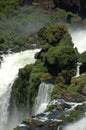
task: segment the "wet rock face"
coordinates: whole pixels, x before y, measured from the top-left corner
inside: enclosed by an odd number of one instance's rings
[[[83,16],[81,17],[86,17],[86,0],[80,0],[80,14]]]
[[[27,124],[21,124],[18,126],[18,130],[32,130],[30,126]]]
[[[56,6],[64,9],[68,11],[71,11],[75,13],[75,11],[76,13],[79,8],[80,3],[79,0],[65,0],[67,1],[63,0],[54,0]]]
[[[71,106],[65,103],[61,104],[59,104],[56,109],[60,111],[67,109],[70,109],[71,107]]]
[[[54,0],[54,2],[57,8],[58,7],[65,9],[67,11],[72,11],[74,13],[79,13],[82,17],[86,17],[86,12],[85,14],[86,10],[86,0]]]
[[[20,124],[17,128],[17,130],[57,130],[58,126],[62,124],[61,123],[52,121],[49,121],[40,123],[40,122],[41,121],[37,122],[33,120],[31,120],[32,124]],[[29,122],[28,121],[28,123],[29,123]]]
[[[65,125],[69,124],[67,123],[71,123],[76,119],[77,121],[78,117],[77,118],[78,114],[80,118],[82,114],[83,116],[82,111],[85,112],[86,110],[86,105],[83,101],[82,103],[68,102],[63,99],[56,99],[58,100],[54,100],[49,104],[52,106],[54,106],[52,110],[51,109],[46,112],[42,113],[32,117],[29,119],[25,119],[22,124],[18,125],[18,127],[13,130],[64,130]]]

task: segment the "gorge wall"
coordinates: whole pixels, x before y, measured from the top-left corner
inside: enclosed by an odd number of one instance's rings
[[[66,11],[70,11],[74,13],[78,13],[80,16],[85,17],[86,17],[86,13],[85,15],[86,9],[86,1],[84,0],[46,0],[44,1],[45,5],[46,6],[51,7],[49,8],[53,7],[51,8],[56,7],[57,7],[65,9]],[[36,1],[37,3],[37,0],[33,0]],[[41,1],[42,1],[43,0],[41,0]],[[49,5],[50,6],[48,6],[48,5]],[[55,5],[56,6],[54,6],[54,5]]]

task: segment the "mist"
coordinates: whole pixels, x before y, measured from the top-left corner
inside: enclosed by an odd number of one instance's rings
[[[19,53],[7,54],[8,55],[3,54],[3,61],[1,62],[0,73],[0,130],[11,130],[19,124],[26,116],[27,119],[27,115],[29,118],[29,111],[28,107],[26,110],[17,109],[15,105],[15,107],[10,107],[10,108],[9,110],[9,106],[13,105],[11,103],[10,105],[11,92],[13,83],[18,76],[18,73],[19,69],[24,67],[25,65],[30,64],[35,62],[34,55],[40,50],[38,49],[34,49],[36,50],[32,50],[24,51]]]
[[[31,10],[27,8],[28,9],[21,9],[20,11],[16,12],[16,11],[12,14],[11,14],[12,16],[7,19],[5,19],[2,21],[0,21],[0,34],[10,35],[15,36],[13,35],[24,34],[34,32],[38,30],[45,25],[48,25],[51,21],[51,17],[48,15],[50,14],[46,14],[41,11],[41,8],[40,10],[36,10],[36,12],[35,13],[35,9]],[[79,29],[74,29],[69,31],[71,35],[73,43],[74,43],[74,47],[77,47],[80,54],[81,53],[85,51],[86,51],[86,29],[81,28]],[[8,121],[6,127],[5,125],[3,130],[11,130],[15,127],[16,127],[17,124],[21,123],[24,118],[28,118],[29,116],[29,112],[28,114],[24,111],[19,111],[15,106],[13,113],[12,111],[12,115],[9,115]],[[83,119],[77,122],[67,126],[66,128],[65,126],[65,130],[85,130],[86,128],[85,121],[86,123],[86,118],[83,118]]]
[[[23,111],[24,110],[19,110],[15,107],[11,114],[10,113],[6,126],[4,123],[4,127],[3,130],[13,130],[13,128],[14,128],[19,124],[23,121],[21,120],[27,119],[25,118],[29,118],[29,111],[26,112],[25,110]]]
[[[72,38],[73,44],[74,42],[74,47],[77,47],[78,48],[78,52],[81,53],[85,51],[86,51],[86,29],[80,28],[81,29],[75,28],[77,29],[71,30],[69,31]]]
[[[86,130],[86,117],[72,124],[70,124],[63,129],[66,130]]]
[[[25,34],[28,33],[35,32],[45,25],[49,24],[51,21],[51,16],[49,14],[43,13],[43,10],[41,9],[37,9],[30,7],[22,7],[21,9],[14,12],[15,13],[9,14],[12,15],[7,18],[3,19],[3,21],[0,21],[0,34],[11,35]]]

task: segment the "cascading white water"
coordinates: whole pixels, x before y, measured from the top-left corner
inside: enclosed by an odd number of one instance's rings
[[[14,81],[18,74],[19,67],[20,68],[21,68],[25,66],[26,64],[30,64],[35,62],[34,55],[35,53],[39,51],[39,49],[34,49],[36,50],[30,50],[18,53],[9,54],[5,55],[4,54],[2,55],[3,59],[2,64],[1,62],[0,73],[0,130],[5,130],[5,128],[6,122],[7,124],[8,115],[8,111],[9,103],[11,88]],[[10,130],[11,129],[6,129],[6,130]]]
[[[77,62],[77,66],[76,77],[80,76],[80,67],[82,64],[83,63]]]
[[[85,51],[86,51],[86,30],[76,30],[72,32],[71,33],[72,39],[74,43],[74,46],[78,48],[79,52],[81,53]],[[72,124],[70,124],[63,129],[66,130],[86,130],[86,117],[82,119],[81,120],[76,122]]]
[[[40,114],[41,113],[45,111],[43,110],[45,110],[47,106],[50,101],[51,97],[51,93],[53,89],[53,85],[49,83],[42,82],[39,87],[38,94],[38,95],[35,101],[35,107],[34,105],[35,112],[35,116],[36,114]]]
[[[5,129],[5,127],[4,127],[7,122],[8,116],[8,110],[10,95],[12,85],[16,77],[17,77],[19,68],[25,67],[24,66],[27,64],[33,63],[34,61],[34,54],[39,51],[37,48],[36,50],[26,51],[19,53],[13,54],[3,55],[3,62],[1,63],[0,72],[0,130],[12,130],[13,129],[9,129],[9,126]],[[37,102],[37,106],[35,106],[36,110],[35,109],[35,114],[37,114],[44,111],[45,108],[50,100],[50,95],[48,95],[48,92],[51,92],[52,89],[51,88],[49,84],[42,83],[40,86],[42,87],[39,88],[44,90],[39,90],[37,100],[38,100]],[[86,51],[86,30],[84,30],[76,31],[78,30],[71,32],[71,34],[73,41],[75,45],[78,49],[80,53],[83,53],[81,52]],[[83,121],[75,124],[74,123],[74,128],[72,129],[77,130],[77,125],[83,122],[83,127],[79,127],[81,128],[79,130],[84,130],[85,126],[86,118],[85,118],[80,121]],[[66,130],[71,129],[71,126],[68,126],[66,129]],[[14,118],[15,118],[16,121],[16,116],[19,114],[15,112],[16,113]],[[44,87],[41,86],[47,86],[45,90]],[[48,87],[51,90],[49,91],[48,91]],[[44,92],[43,94],[41,93],[42,91]],[[12,123],[11,120],[10,122]],[[13,123],[12,126],[14,123],[13,121]],[[44,84],[46,85],[43,85]],[[48,96],[45,96],[46,95]]]
[[[76,77],[80,76],[80,67],[81,66],[77,65]]]
[[[70,32],[72,38],[73,44],[74,42],[74,47],[77,47],[79,52],[80,53],[84,53],[82,52],[86,51],[86,30],[85,29],[83,30],[76,30],[78,29],[71,31]],[[81,63],[79,62],[77,62],[76,76],[76,77],[80,76],[80,69]]]

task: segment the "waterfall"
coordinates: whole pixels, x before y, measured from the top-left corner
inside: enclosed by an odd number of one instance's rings
[[[77,62],[77,66],[76,77],[80,76],[80,67],[82,64],[83,63]]]
[[[3,57],[3,61],[1,62],[0,71],[0,130],[5,130],[5,125],[7,124],[8,116],[8,112],[9,102],[11,89],[14,81],[18,75],[18,72],[19,68],[23,68],[26,64],[30,64],[35,62],[34,55],[35,53],[39,51],[39,49],[34,49],[36,50],[30,50],[18,53],[8,54],[7,55],[3,54],[2,57]],[[6,126],[6,130],[9,130],[9,126],[8,129]],[[11,128],[10,130],[12,130]]]
[[[80,76],[80,67],[81,66],[77,65],[76,77]]]
[[[86,51],[86,29],[74,29],[76,30],[71,30],[69,31],[71,35],[73,43],[74,43],[74,47],[77,47],[80,54],[81,53],[85,51]]]
[[[74,46],[78,48],[80,54],[81,53],[83,52],[86,51],[86,30],[84,29],[85,30],[80,29],[80,30],[75,29],[77,30],[70,31],[72,37],[73,43],[74,41]],[[80,120],[72,124],[67,125],[65,128],[62,129],[67,130],[86,130],[86,117],[85,117]],[[77,71],[76,76],[79,76],[80,75],[79,71],[80,65],[77,65]]]
[[[18,71],[19,69],[24,67],[27,64],[34,63],[35,59],[34,58],[34,54],[40,50],[38,49],[34,49],[36,50],[31,50],[18,53],[9,54],[5,55],[5,54],[2,55],[3,59],[3,61],[1,61],[0,72],[0,130],[12,130],[13,126],[14,128],[17,124],[15,124],[15,120],[17,120],[16,117],[20,113],[15,112],[16,114],[15,113],[13,124],[12,121],[9,121],[12,127],[9,128],[8,123],[7,125],[8,117],[8,110],[9,104],[10,94],[14,81],[18,75]],[[50,100],[50,96],[53,88],[53,86],[52,84],[48,84],[44,82],[42,82],[39,87],[38,94],[38,96],[37,96],[34,108],[35,108],[35,114],[38,114],[43,112],[46,108],[46,107]],[[86,32],[85,30],[81,30],[79,31],[73,31],[73,33],[71,33],[74,44],[74,46],[78,48],[80,53],[83,53],[81,52],[86,51]],[[65,130],[73,130],[71,129],[78,130],[85,130],[86,124],[85,126],[86,118],[84,118],[78,122],[70,126],[70,125],[65,128]],[[83,125],[80,125],[81,124]]]
[[[35,106],[34,107],[35,111],[35,115],[38,114],[42,113],[43,111],[44,113],[44,109],[45,110],[47,106],[50,101],[51,97],[51,93],[53,89],[53,85],[49,83],[42,82],[39,87],[38,94],[35,101]]]

